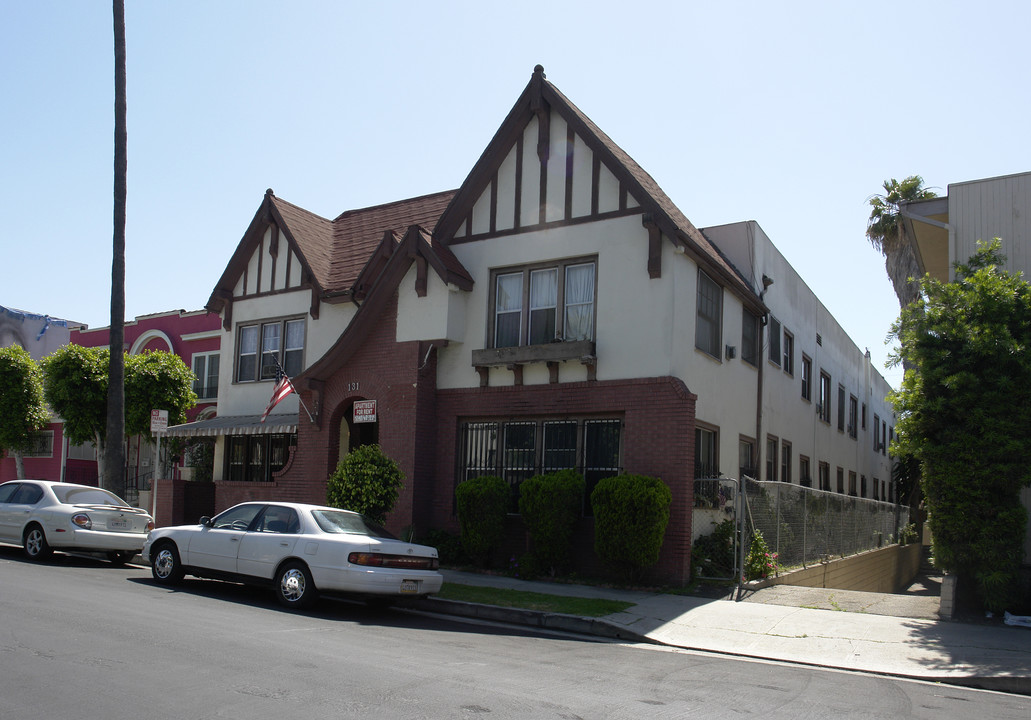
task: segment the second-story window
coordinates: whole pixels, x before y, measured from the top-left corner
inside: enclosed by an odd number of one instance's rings
[[[595,262],[576,261],[554,265],[521,269],[495,275],[493,305],[493,347],[513,347],[523,345],[535,345],[564,340],[573,341],[594,340],[595,276]]]
[[[698,349],[716,358],[720,358],[722,314],[722,288],[702,271],[698,270],[696,330],[695,344]]]
[[[281,365],[288,376],[292,377],[302,372],[305,335],[305,321],[301,319],[288,319],[243,326],[239,330],[237,360],[237,381],[246,382],[271,379],[275,379],[277,362]]]
[[[213,399],[217,397],[219,372],[219,352],[195,353],[192,357],[192,369],[195,376],[193,388],[199,400]]]

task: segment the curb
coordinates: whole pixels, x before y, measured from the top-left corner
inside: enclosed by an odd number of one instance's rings
[[[717,652],[700,648],[673,645],[653,639],[602,619],[479,604],[462,601],[425,597],[406,604],[409,608],[435,613],[594,636],[615,640],[673,647],[702,652]],[[864,669],[864,673],[917,681],[927,682],[1021,695],[1031,696],[1031,677],[1007,676],[957,676],[935,677],[869,671]],[[851,672],[857,672],[854,668],[785,661],[794,664]],[[758,660],[772,660],[759,656],[747,654],[719,652],[717,654],[736,658]]]
[[[510,608],[428,597],[414,602],[409,607],[430,612],[494,621],[552,630],[558,630],[601,637],[616,640],[655,644],[663,644],[645,636],[599,618],[589,618],[558,613],[549,613],[517,608]]]

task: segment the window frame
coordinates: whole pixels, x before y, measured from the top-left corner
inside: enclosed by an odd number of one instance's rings
[[[576,423],[576,444],[573,468],[585,478],[584,514],[590,514],[589,499],[591,491],[602,477],[617,476],[623,471],[624,420],[620,417],[605,414],[568,417],[545,416],[490,418],[472,418],[460,420],[456,439],[456,484],[472,478],[491,475],[505,479],[511,489],[510,514],[518,513],[518,489],[522,482],[532,476],[568,468],[549,465],[545,468],[547,460],[546,431],[549,426]],[[528,463],[514,464],[506,446],[509,426],[526,428],[533,425],[533,459]],[[619,432],[614,447],[603,445],[599,447],[596,443],[603,442],[599,435],[614,428]],[[614,450],[615,465],[600,462]],[[528,448],[516,448],[521,452],[527,452]]]
[[[792,483],[792,445],[788,440],[781,439],[781,482]]]
[[[275,355],[286,374],[291,378],[304,370],[304,357],[307,346],[307,323],[305,317],[295,315],[271,319],[263,319],[252,322],[242,323],[237,326],[233,373],[234,383],[243,383],[276,381],[275,363],[266,363],[265,359],[266,355]],[[254,352],[246,352],[247,358],[254,357],[254,371],[252,377],[243,377],[244,352],[243,341],[245,333],[252,330],[256,332]],[[290,326],[299,324],[302,328],[300,346],[288,347]],[[277,327],[277,347],[273,350],[266,350],[266,328]],[[270,334],[267,339],[272,339]]]
[[[590,265],[593,270],[593,283],[590,303],[591,309],[590,336],[588,341],[594,341],[597,333],[598,283],[598,259],[596,255],[590,255],[516,266],[493,268],[490,273],[490,291],[487,316],[488,326],[486,332],[488,340],[487,348],[527,347],[577,339],[567,337],[568,313],[571,307],[589,305],[585,302],[575,303],[567,301],[567,283],[569,270],[576,267]],[[513,315],[518,312],[519,320],[518,341],[514,344],[499,344],[498,299],[499,279],[506,277],[521,276],[521,293],[519,310],[502,311]],[[550,271],[555,271],[556,291],[554,306],[532,307],[532,296],[531,289],[534,275]],[[553,313],[554,337],[538,343],[530,343],[533,328],[531,317],[534,310],[546,310],[550,308]]]
[[[771,314],[769,316],[769,336],[768,361],[779,368],[782,363],[781,349],[782,331],[782,324],[776,317]]]
[[[803,353],[802,356],[801,381],[801,398],[807,402],[812,402],[812,359]]]
[[[766,481],[776,482],[778,480],[779,464],[779,457],[778,453],[779,445],[779,440],[776,436],[768,435],[766,443],[766,457],[765,461],[766,469]]]
[[[723,305],[723,287],[713,279],[702,269],[698,267],[696,296],[695,331],[695,348],[717,360],[721,360]],[[714,305],[713,317],[703,310],[704,305]],[[714,290],[711,297],[706,296],[704,289]],[[706,323],[709,327],[709,333],[705,328]],[[701,343],[702,339],[706,343],[704,347]],[[708,337],[702,337],[704,332]]]
[[[794,335],[786,329],[783,330],[783,370],[789,377],[794,377]]]
[[[191,370],[194,374],[195,380],[193,384],[193,389],[197,396],[199,402],[209,400],[217,399],[221,364],[220,360],[221,354],[220,350],[196,352],[191,356]],[[211,368],[211,361],[214,357],[218,366],[212,378]],[[198,361],[203,361],[204,379],[198,373]],[[214,386],[209,384],[213,378]]]
[[[754,367],[758,367],[758,363],[761,356],[760,340],[760,318],[743,306],[742,311],[742,319],[741,360]]]
[[[719,427],[704,423],[696,422],[695,433],[695,460],[694,479],[721,477],[719,457]],[[707,453],[710,457],[708,466],[704,465],[701,450],[703,446],[707,448]]]
[[[819,393],[817,407],[818,414],[821,421],[829,425],[831,422],[831,395],[832,377],[821,368],[819,380]]]
[[[274,482],[274,474],[280,471],[288,464],[291,451],[297,444],[297,433],[275,433],[277,434],[227,435],[223,463],[223,481],[245,483],[267,483]]]

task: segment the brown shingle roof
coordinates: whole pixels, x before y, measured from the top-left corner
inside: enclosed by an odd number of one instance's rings
[[[391,230],[401,236],[411,224],[432,228],[454,195],[454,191],[447,191],[366,208],[347,211],[330,221],[273,195],[273,202],[286,224],[285,230],[289,233],[307,262],[316,281],[324,292],[338,292],[350,289],[382,239],[385,231]]]

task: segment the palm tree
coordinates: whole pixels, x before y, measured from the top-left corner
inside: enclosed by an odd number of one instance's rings
[[[867,200],[872,208],[866,232],[867,237],[871,243],[885,258],[885,265],[901,307],[906,307],[920,295],[919,281],[923,274],[920,261],[914,246],[915,240],[907,235],[903,221],[902,206],[908,202],[938,197],[934,191],[924,188],[922,176],[914,175],[906,178],[900,182],[893,178],[883,183],[884,194],[873,195]]]
[[[123,474],[125,456],[123,442],[125,421],[124,370],[125,260],[125,239],[127,184],[126,75],[126,54],[124,0],[113,0],[115,67],[114,196],[114,221],[111,298],[110,349],[106,442],[104,456],[104,477],[100,479],[103,487],[123,497],[125,491]]]

